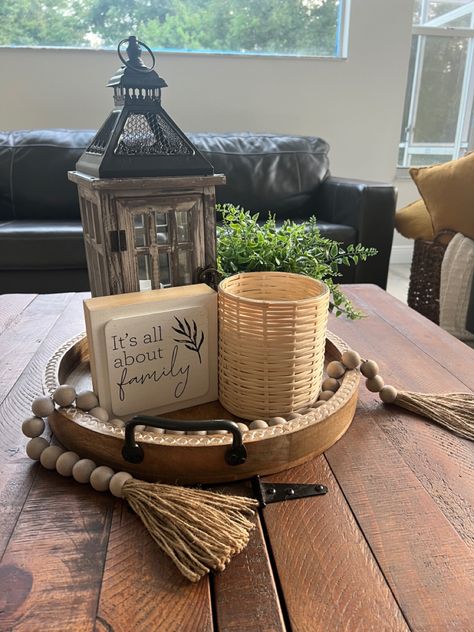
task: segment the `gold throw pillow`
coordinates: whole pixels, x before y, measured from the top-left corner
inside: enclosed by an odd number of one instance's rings
[[[434,237],[433,227],[430,215],[423,200],[418,200],[396,211],[395,220],[395,226],[398,232],[406,238],[415,239],[432,240]]]
[[[443,164],[422,168],[410,168],[410,174],[416,184],[431,217],[435,234],[444,229],[449,229],[460,233],[474,240],[474,151],[461,158]]]

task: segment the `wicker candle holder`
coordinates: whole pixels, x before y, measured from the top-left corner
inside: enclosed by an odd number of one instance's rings
[[[223,406],[232,413],[242,418],[252,420],[282,415],[305,408],[316,399],[320,390],[324,366],[325,344],[329,302],[329,289],[324,283],[302,275],[279,272],[255,272],[238,274],[222,281],[219,286],[219,398]]]

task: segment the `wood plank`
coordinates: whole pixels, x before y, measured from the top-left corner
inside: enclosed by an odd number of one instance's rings
[[[58,294],[56,295],[41,295],[29,304],[14,321],[9,328],[0,335],[0,356],[3,360],[0,364],[0,401],[4,398],[36,352],[51,329],[72,298],[73,294]]]
[[[96,493],[89,487],[61,477],[56,473],[40,469],[34,486],[27,499],[0,566],[0,581],[3,587],[0,599],[0,629],[18,632],[33,632],[46,630],[50,632],[93,630],[114,498],[109,495]]]
[[[11,331],[11,336],[0,337],[0,347],[4,353],[0,373],[3,379],[0,383],[0,391],[3,399],[0,404],[0,424],[3,448],[0,452],[0,555],[2,555],[13,529],[34,478],[36,469],[31,467],[31,463],[25,454],[25,447],[28,440],[22,435],[21,426],[22,420],[31,415],[31,401],[42,392],[42,373],[46,363],[58,347],[66,340],[83,329],[82,301],[86,294],[74,295],[54,295],[54,300],[48,302],[47,298],[39,297],[28,308],[25,322],[21,317]],[[13,341],[11,353],[9,350],[8,338]]]
[[[370,414],[374,420],[384,431],[405,461],[431,495],[438,506],[468,545],[474,550],[474,485],[467,483],[474,480],[474,443],[459,438],[448,431],[416,415],[392,406],[382,406],[377,395],[369,392],[361,385],[358,413],[363,415]],[[428,352],[413,344],[412,339],[418,340],[416,333],[418,327],[417,320],[411,324],[411,312],[406,311],[403,328],[406,333],[401,333],[398,318],[395,327],[372,311],[365,320],[353,322],[342,319],[331,319],[330,328],[348,342],[365,357],[369,356],[379,364],[381,373],[387,383],[415,391],[426,392],[469,391],[467,387],[441,365],[443,353],[439,346],[439,361],[433,358]],[[449,363],[453,361],[453,353],[457,354],[456,366],[460,369],[466,365],[465,359],[474,354],[465,344],[451,345],[458,342],[444,332],[441,338],[436,335],[441,330],[430,322],[426,321],[432,337],[440,346],[443,339]],[[372,287],[374,296],[378,297],[379,292]],[[465,382],[466,373],[462,370],[462,378]],[[389,298],[390,303],[397,302]]]
[[[474,586],[474,556],[408,466],[369,412],[365,411],[351,427],[346,436],[326,453],[326,457],[375,556],[412,630],[471,630],[474,619],[474,602],[472,598]]]
[[[260,516],[256,514],[255,519],[256,527],[251,533],[249,544],[239,555],[235,557],[224,572],[213,575],[212,580],[213,584],[214,604],[217,627],[220,632],[283,632],[286,628],[265,540],[262,527]],[[245,484],[241,484],[225,488],[232,494],[253,494]]]
[[[329,491],[327,495],[267,505],[263,514],[270,541],[292,628],[300,632],[326,632],[332,630],[352,632],[374,630],[408,631],[408,627],[392,594],[364,538],[351,513],[335,479],[330,470],[324,457],[320,456],[316,460],[268,479],[275,482],[321,483],[328,486]]]
[[[33,301],[36,296],[35,294],[11,294],[9,295],[0,295],[0,335],[1,335],[14,324],[25,308]]]
[[[415,346],[424,352],[436,362],[440,364],[470,390],[474,390],[474,351],[420,314],[374,285],[345,285],[342,290],[368,315],[377,315],[389,324],[407,339]],[[367,318],[353,324],[357,326],[366,324]]]
[[[126,632],[149,632],[155,630],[162,632],[209,632],[213,631],[212,614],[208,577],[197,583],[191,583],[182,576],[168,557],[161,552],[138,518],[127,509],[127,505],[121,501],[116,501],[114,510],[97,616],[97,629],[101,631]]]

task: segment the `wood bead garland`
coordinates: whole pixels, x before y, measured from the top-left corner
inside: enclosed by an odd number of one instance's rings
[[[250,421],[249,428],[252,430],[260,429],[264,429],[268,427],[268,423],[264,420],[258,419],[251,422]]]
[[[73,387],[62,385],[53,393],[53,399],[46,397],[37,398],[32,406],[34,416],[23,421],[22,430],[30,439],[26,447],[27,455],[38,461],[47,469],[55,469],[62,476],[72,476],[78,483],[89,484],[98,492],[108,491],[118,498],[126,500],[141,519],[155,541],[171,558],[182,573],[192,581],[196,581],[210,570],[222,570],[234,554],[240,551],[247,544],[253,524],[250,518],[257,504],[255,500],[242,497],[222,496],[212,492],[144,482],[134,479],[128,472],[116,472],[108,466],[98,465],[93,461],[55,445],[50,446],[45,438],[40,436],[45,429],[43,418],[54,412],[54,403],[63,407],[72,405],[74,401],[98,419],[121,431],[126,423],[116,418],[108,422],[109,414],[101,408],[94,393],[87,391],[76,395]],[[310,408],[280,417],[252,420],[250,430],[263,430],[269,427],[286,425],[292,420],[326,405],[331,411],[331,399],[340,386],[339,381],[347,370],[359,369],[366,379],[367,389],[379,393],[380,400],[387,404],[393,403],[418,413],[425,414],[447,428],[468,439],[474,439],[474,398],[466,394],[451,394],[440,396],[398,392],[393,386],[385,385],[376,362],[372,360],[362,360],[357,352],[348,349],[341,355],[341,360],[328,363],[327,372],[319,398]],[[136,427],[137,432],[163,433],[164,429]],[[243,433],[248,432],[249,426],[239,421],[239,428]],[[286,432],[285,427],[277,432]]]
[[[96,407],[100,405],[97,397],[95,393],[89,390],[90,391],[83,391],[77,394],[76,401],[76,405],[78,408],[87,412]]]
[[[366,378],[366,386],[369,391],[379,394],[380,400],[385,404],[393,404],[410,411],[426,417],[465,439],[474,440],[474,394],[467,393],[428,394],[399,391],[393,386],[384,384],[384,380],[379,373],[379,368],[376,362],[372,360],[361,360],[359,354],[352,350],[347,350],[342,354],[341,359],[345,369],[355,369],[360,365],[360,372]],[[327,371],[328,376],[335,377],[341,371],[336,360],[328,364]],[[340,374],[337,379],[343,376]]]
[[[342,362],[338,361],[332,361],[327,365],[326,370],[328,377],[336,379],[340,378],[345,374],[346,368]]]
[[[40,461],[42,466],[49,470],[53,470],[56,468],[56,464],[59,457],[64,453],[64,449],[58,446],[54,445],[50,445],[43,450],[40,456]]]
[[[22,424],[22,431],[25,436],[30,438],[34,438],[40,436],[44,432],[45,428],[45,424],[43,419],[37,416],[26,419]]]
[[[379,368],[376,362],[372,360],[365,360],[360,367],[360,371],[363,376],[369,379],[374,378],[379,374]]]
[[[93,471],[96,467],[96,463],[90,459],[81,459],[76,462],[72,469],[72,476],[76,482],[84,484],[89,483],[91,475]]]
[[[33,414],[38,417],[46,417],[54,412],[54,405],[53,400],[49,397],[39,397],[32,401],[32,406],[31,406]]]
[[[384,385],[384,381],[382,377],[379,375],[375,375],[375,376],[366,380],[366,386],[368,390],[375,393],[379,393],[382,389]]]
[[[394,403],[397,397],[398,393],[394,387],[390,385],[384,385],[379,392],[379,396],[382,402],[388,404]]]
[[[106,466],[100,466],[95,468],[92,472],[90,476],[90,483],[93,488],[97,491],[104,492],[109,490],[109,485],[111,480],[115,473],[110,467]]]
[[[41,437],[35,437],[28,442],[26,446],[26,452],[29,458],[33,460],[39,460],[43,451],[49,446],[48,442],[45,438]]]
[[[356,368],[360,365],[361,361],[360,355],[356,351],[352,350],[346,350],[341,356],[341,360],[343,364],[346,368],[351,370]]]
[[[59,386],[54,392],[52,397],[55,402],[61,407],[67,407],[72,405],[76,398],[76,393],[75,388],[69,385],[65,384]]]
[[[60,455],[56,463],[56,470],[61,476],[68,477],[72,476],[72,471],[74,466],[80,459],[79,455],[72,451],[67,451]]]

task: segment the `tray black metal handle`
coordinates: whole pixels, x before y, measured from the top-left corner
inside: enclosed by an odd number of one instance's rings
[[[144,459],[144,453],[143,448],[135,441],[135,427],[138,425],[145,425],[170,430],[198,431],[201,430],[226,430],[232,433],[233,437],[232,444],[226,452],[225,457],[227,464],[234,466],[242,464],[247,460],[247,452],[242,440],[242,433],[236,422],[218,419],[216,420],[191,420],[179,421],[162,417],[155,417],[143,415],[138,415],[126,423],[125,432],[125,439],[122,451],[122,456],[127,462],[134,463],[141,463]]]

